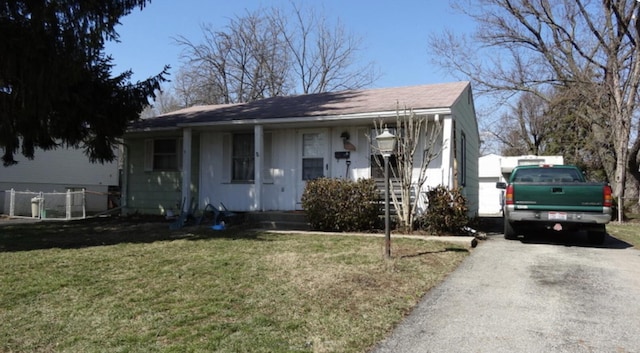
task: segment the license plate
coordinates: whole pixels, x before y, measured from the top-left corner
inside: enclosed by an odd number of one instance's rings
[[[567,213],[563,212],[549,212],[548,215],[549,220],[567,220]]]

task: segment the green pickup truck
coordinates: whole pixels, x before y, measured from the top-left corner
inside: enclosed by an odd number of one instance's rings
[[[599,244],[604,242],[606,232],[605,225],[611,220],[612,208],[612,190],[608,184],[587,182],[581,170],[574,166],[566,165],[541,165],[539,166],[519,166],[514,168],[508,183],[497,183],[496,187],[505,190],[503,204],[504,235],[506,239],[514,239],[526,229],[528,230],[537,226],[556,231],[569,231],[586,230],[590,243]]]

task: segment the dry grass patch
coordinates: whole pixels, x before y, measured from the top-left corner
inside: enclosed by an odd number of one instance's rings
[[[39,224],[1,228],[0,243],[0,351],[21,352],[359,352],[365,352],[389,333],[426,292],[453,270],[468,253],[465,248],[451,244],[404,239],[392,239],[393,260],[383,260],[383,239],[334,235],[280,235],[242,230],[215,232],[207,228],[187,228],[179,232],[169,231],[166,223],[124,224],[120,227],[96,221],[64,224]]]
[[[609,234],[632,245],[636,248],[640,248],[640,222],[637,221],[620,224],[616,222],[612,222],[607,225],[606,229]]]

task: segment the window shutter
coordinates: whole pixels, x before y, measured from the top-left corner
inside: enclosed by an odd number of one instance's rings
[[[263,183],[274,183],[273,177],[272,162],[272,133],[265,133],[263,141]]]
[[[153,158],[154,152],[153,148],[154,144],[154,140],[152,139],[145,139],[144,142],[144,171],[149,172],[149,171],[153,171]]]
[[[221,179],[223,183],[230,183],[231,181],[232,155],[231,157],[232,151],[232,147],[231,134],[222,134],[222,164],[218,170],[221,170]]]

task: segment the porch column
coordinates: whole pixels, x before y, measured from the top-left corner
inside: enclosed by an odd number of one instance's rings
[[[254,125],[254,142],[255,148],[254,171],[254,187],[255,191],[254,202],[254,209],[260,211],[264,211],[262,203],[262,192],[263,178],[262,174],[263,170],[263,161],[264,147],[263,142],[264,138],[263,133],[263,125]]]
[[[182,185],[181,190],[182,196],[182,200],[184,200],[184,204],[182,212],[189,212],[191,209],[191,167],[192,151],[191,147],[192,143],[192,128],[183,128],[182,156]]]
[[[451,188],[452,162],[452,150],[454,142],[452,132],[452,119],[451,115],[445,115],[444,117],[440,116],[441,119],[443,119],[442,148],[442,166],[441,170],[442,174],[441,184]]]

